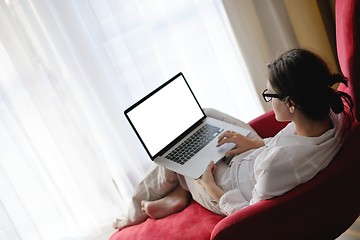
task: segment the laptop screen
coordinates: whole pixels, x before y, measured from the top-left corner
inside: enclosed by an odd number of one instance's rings
[[[152,159],[162,150],[182,134],[205,116],[200,106],[181,72],[174,77],[132,106],[125,111],[125,114]]]

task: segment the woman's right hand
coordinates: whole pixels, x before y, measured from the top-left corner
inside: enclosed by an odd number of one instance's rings
[[[218,141],[217,147],[219,147],[224,144],[229,143],[234,143],[236,146],[225,154],[226,157],[232,157],[239,154],[249,150],[252,149],[258,148],[262,146],[264,146],[264,142],[261,138],[261,140],[254,140],[240,134],[233,131],[225,131],[219,136]]]

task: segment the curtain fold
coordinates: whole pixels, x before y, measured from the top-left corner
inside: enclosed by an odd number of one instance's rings
[[[266,80],[267,74],[266,65],[281,53],[287,50],[300,47],[309,49],[318,53],[326,59],[334,71],[339,71],[336,67],[336,52],[332,51],[328,35],[325,26],[332,27],[333,33],[336,27],[330,22],[326,22],[329,18],[323,17],[319,7],[322,5],[329,7],[335,1],[323,1],[305,0],[301,1],[285,0],[271,0],[267,1],[259,0],[244,0],[240,1],[222,0],[237,42],[240,49],[246,66],[253,82],[256,92],[261,92],[266,86]],[[271,105],[262,102],[263,107],[266,111],[271,109]]]
[[[198,0],[172,1],[81,0],[77,1],[35,0],[0,0],[0,193],[0,239],[106,239],[109,235],[113,219],[124,214],[133,189],[145,173],[151,163],[124,117],[123,110],[180,71],[184,73],[203,107],[214,107],[247,121],[263,112],[236,43],[223,6],[219,1]]]

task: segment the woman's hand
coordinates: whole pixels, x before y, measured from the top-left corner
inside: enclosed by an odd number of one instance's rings
[[[240,134],[233,131],[226,131],[220,135],[218,139],[218,143],[217,145],[218,147],[226,143],[233,143],[236,145],[234,149],[231,150],[226,153],[226,157],[231,157],[252,149],[258,148],[262,146],[264,146],[264,142],[261,138],[261,140],[254,140]]]
[[[215,171],[216,167],[213,161],[211,161],[205,171],[203,175],[197,180],[199,184],[203,185],[202,186],[209,195],[217,202],[219,202],[220,199],[224,192],[216,183],[213,175]]]

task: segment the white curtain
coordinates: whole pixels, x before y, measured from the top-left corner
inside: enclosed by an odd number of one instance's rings
[[[245,60],[248,72],[252,79],[257,92],[260,92],[267,87],[265,79],[267,74],[267,70],[266,65],[282,52],[295,47],[299,47],[298,39],[294,32],[292,24],[289,18],[289,13],[285,6],[284,0],[270,0],[266,1],[260,0],[243,0],[239,1],[227,0],[222,0],[224,4],[226,11],[232,26],[242,55]],[[263,102],[262,103],[265,110],[271,110],[271,104]]]
[[[203,107],[214,107],[246,121],[262,113],[262,108],[233,37],[222,3],[217,0],[60,0],[0,0],[0,239],[77,239],[107,239],[111,231],[111,221],[124,213],[134,187],[151,163],[123,116],[124,109],[180,71],[184,73]]]

